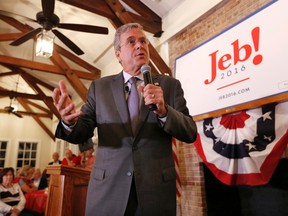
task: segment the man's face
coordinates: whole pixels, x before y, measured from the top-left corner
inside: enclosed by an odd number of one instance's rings
[[[34,179],[36,179],[36,180],[40,179],[41,175],[41,172],[37,170],[36,170],[33,175]]]
[[[148,64],[149,60],[149,51],[148,46],[149,44],[147,39],[142,30],[140,29],[135,28],[127,31],[120,36],[120,46],[121,46],[120,50],[116,51],[115,53],[118,60],[121,64],[123,68],[123,70],[133,76],[138,74],[140,73],[140,69],[143,64]]]
[[[67,150],[66,153],[66,157],[70,159],[72,156],[72,152],[69,150]]]
[[[53,159],[55,162],[58,161],[59,157],[60,156],[56,153],[53,154]]]

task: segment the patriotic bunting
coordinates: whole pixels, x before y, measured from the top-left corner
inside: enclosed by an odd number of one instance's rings
[[[287,146],[288,140],[288,102],[276,104],[276,103],[265,105],[260,108],[253,109],[220,117],[207,119],[197,122],[198,133],[198,137],[194,144],[198,153],[206,165],[219,180],[228,185],[235,185],[239,184],[252,185],[259,185],[268,183],[281,157]]]

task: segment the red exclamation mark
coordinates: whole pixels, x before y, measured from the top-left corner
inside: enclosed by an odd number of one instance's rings
[[[252,31],[251,33],[252,35],[253,44],[256,52],[258,52],[259,48],[259,41],[260,33],[260,29],[259,27],[255,27]],[[256,55],[253,59],[253,64],[257,65],[261,63],[263,59],[263,56],[260,54]]]

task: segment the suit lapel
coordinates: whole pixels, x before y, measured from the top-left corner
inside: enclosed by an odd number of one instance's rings
[[[117,110],[120,117],[124,126],[129,133],[132,133],[132,129],[131,129],[129,113],[126,100],[125,98],[124,87],[124,81],[122,72],[115,77],[111,83],[110,87],[113,93],[114,101],[116,105]]]

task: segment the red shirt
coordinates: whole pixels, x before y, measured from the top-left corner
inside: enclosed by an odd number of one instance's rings
[[[78,165],[80,165],[81,157],[82,156],[77,156],[73,155],[71,161],[73,163],[77,166]],[[68,162],[66,158],[65,157],[62,161],[62,165],[64,165],[68,166]]]

